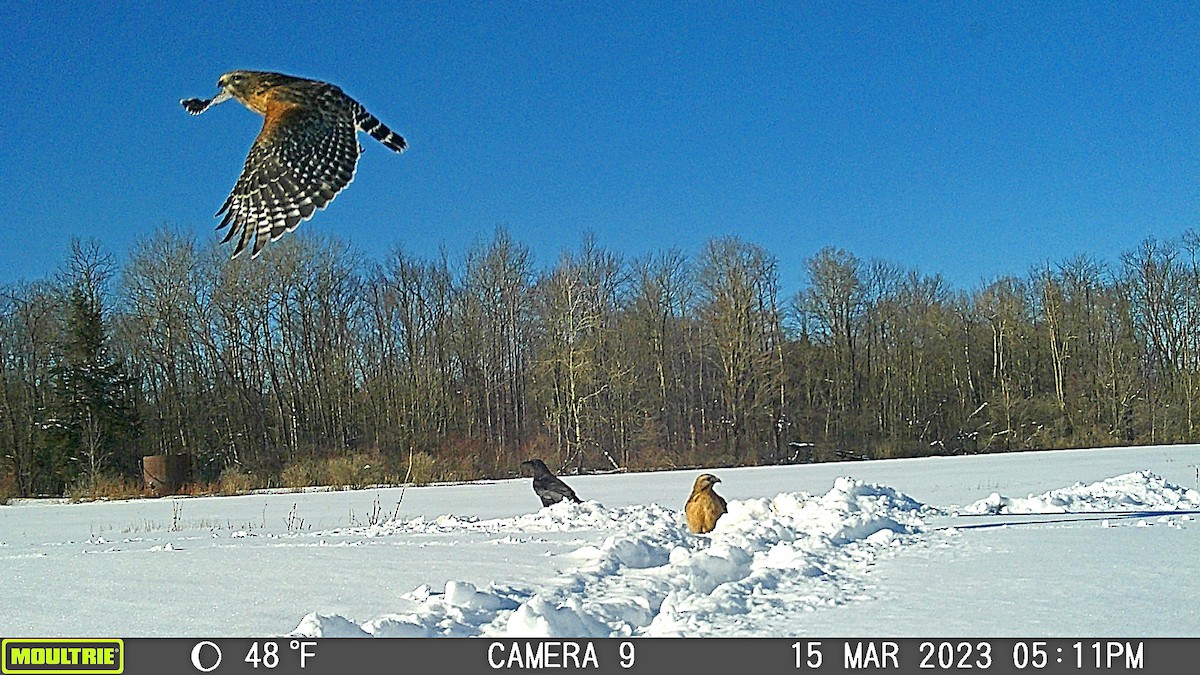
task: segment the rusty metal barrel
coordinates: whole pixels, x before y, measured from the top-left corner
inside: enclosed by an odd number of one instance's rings
[[[190,471],[189,455],[181,454],[162,455],[144,456],[142,461],[143,471],[143,479],[146,490],[157,496],[177,494],[188,480]]]

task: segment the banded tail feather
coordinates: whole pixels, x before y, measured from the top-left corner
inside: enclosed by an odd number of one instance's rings
[[[407,143],[403,137],[389,128],[377,118],[359,106],[355,113],[355,123],[358,130],[368,134],[393,151],[402,152],[407,148]]]

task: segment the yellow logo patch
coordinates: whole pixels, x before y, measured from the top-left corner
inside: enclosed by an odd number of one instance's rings
[[[104,673],[109,674],[123,673],[124,663],[124,647],[122,639],[4,639],[0,645],[3,675],[63,675]]]

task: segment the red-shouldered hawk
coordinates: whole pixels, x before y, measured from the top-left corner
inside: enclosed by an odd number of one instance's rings
[[[722,481],[713,475],[705,473],[699,476],[695,482],[691,493],[685,505],[685,513],[688,526],[692,532],[704,534],[710,532],[715,528],[717,520],[727,512],[727,502],[713,490],[713,486]]]
[[[353,180],[361,149],[356,132],[363,131],[398,153],[406,150],[407,142],[334,85],[277,73],[239,70],[223,74],[218,81],[219,93],[212,100],[187,99],[180,102],[189,113],[196,115],[232,97],[266,118],[250,150],[242,172],[217,216],[225,215],[217,228],[231,227],[221,243],[229,242],[237,232],[240,236],[232,256],[237,258],[254,232],[253,257],[257,257],[267,241],[274,241],[312,216],[317,209],[324,207]]]

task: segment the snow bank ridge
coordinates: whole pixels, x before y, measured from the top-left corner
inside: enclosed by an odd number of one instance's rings
[[[1149,471],[1139,471],[1121,475],[1090,484],[1077,483],[1069,487],[1050,491],[1037,496],[1031,495],[1025,498],[1010,498],[994,493],[961,509],[959,513],[975,515],[1037,514],[1148,511],[1175,511],[1200,510],[1200,491],[1173,485]]]
[[[483,521],[453,516],[380,525],[360,531],[361,536],[401,536],[407,533],[435,531],[536,532],[601,529],[612,532],[600,545],[580,547],[569,555],[574,564],[545,589],[518,589],[491,583],[485,590],[464,581],[451,581],[440,594],[422,586],[406,596],[417,608],[359,624],[344,617],[311,613],[293,630],[294,637],[342,636],[415,637],[452,636],[574,637],[703,635],[770,634],[771,626],[749,624],[751,609],[756,617],[847,602],[861,593],[863,574],[878,554],[905,544],[921,528],[924,505],[887,487],[840,477],[828,493],[818,498],[804,493],[782,493],[775,497],[729,502],[729,510],[709,536],[689,534],[680,511],[653,504],[611,510],[595,502],[557,504],[517,518]]]

